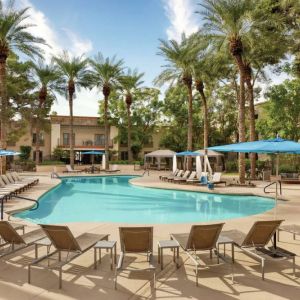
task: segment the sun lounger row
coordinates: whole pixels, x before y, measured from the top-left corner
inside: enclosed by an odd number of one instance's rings
[[[208,174],[208,172],[202,172],[200,178],[197,177],[197,175],[196,171],[185,171],[177,169],[177,170],[169,175],[165,176],[159,176],[160,180],[169,182],[178,183],[196,184],[205,185],[208,183],[220,184],[222,183],[226,185],[226,181],[220,179],[222,174],[219,172],[214,173],[211,180],[207,180]]]
[[[7,199],[12,197],[12,196],[22,192],[27,189],[31,187],[39,182],[39,180],[35,178],[26,178],[20,177],[16,172],[12,172],[4,175],[0,175],[0,199],[3,198]]]
[[[247,234],[237,230],[222,231],[224,223],[211,224],[205,225],[193,225],[189,233],[178,233],[170,234],[171,240],[175,240],[195,266],[196,276],[196,285],[198,285],[198,273],[200,269],[199,252],[209,251],[211,260],[213,253],[216,255],[218,264],[220,259],[229,264],[231,268],[231,274],[233,280],[234,247],[238,248],[246,254],[261,262],[262,272],[262,279],[264,279],[265,263],[268,259],[272,261],[286,259],[292,260],[293,273],[295,276],[295,254],[284,249],[268,245],[281,224],[283,220],[273,220],[269,221],[256,221]],[[1,253],[0,257],[10,254],[18,250],[32,245],[36,245],[36,257],[28,266],[28,282],[31,283],[32,268],[38,267],[59,270],[59,287],[62,288],[62,267],[74,259],[95,246],[99,241],[108,240],[109,234],[84,233],[75,238],[67,226],[55,225],[40,225],[39,228],[24,234],[24,225],[4,221],[0,221],[0,235],[4,242],[0,245],[0,249],[5,248]],[[115,289],[117,286],[118,273],[123,269],[123,264],[126,253],[142,253],[147,254],[147,266],[143,270],[153,271],[154,286],[155,288],[155,265],[153,261],[153,227],[119,227],[121,251],[116,269],[114,280]],[[221,244],[231,244],[231,248],[232,254],[230,260],[225,254],[225,247],[223,256],[219,250]],[[41,257],[37,258],[37,245],[47,245],[47,254]],[[19,228],[23,230],[23,235],[18,233]],[[54,249],[50,252],[52,246]],[[96,264],[96,255],[94,263]]]

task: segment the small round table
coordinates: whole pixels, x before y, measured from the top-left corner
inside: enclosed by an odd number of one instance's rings
[[[179,261],[179,247],[180,247],[179,243],[175,240],[163,240],[158,242],[158,264],[159,262],[161,266],[161,270],[163,270],[163,249],[168,249],[166,248],[173,250],[173,260],[174,264],[176,261],[176,267],[179,268],[178,259]],[[175,249],[177,254],[176,256],[176,260],[175,257]]]

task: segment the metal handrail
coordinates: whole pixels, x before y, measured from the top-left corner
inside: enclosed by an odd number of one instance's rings
[[[280,196],[281,194],[282,196],[282,186],[280,181],[274,181],[268,184],[268,185],[264,187],[264,193],[270,193],[272,192],[267,192],[266,189],[271,186],[275,184],[276,186],[276,190],[278,186],[279,183]]]
[[[14,197],[25,200],[33,202],[35,202],[36,206],[29,209],[30,211],[37,210],[39,207],[39,202],[37,200],[29,198],[16,195],[12,196]]]

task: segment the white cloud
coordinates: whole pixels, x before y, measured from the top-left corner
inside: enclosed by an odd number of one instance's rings
[[[195,6],[195,2],[192,0],[163,0],[164,4],[164,8],[167,16],[170,22],[170,26],[167,28],[166,32],[169,40],[170,39],[180,40],[181,36],[183,32],[188,35],[189,35],[197,31],[199,27],[199,23],[195,14],[196,7]]]

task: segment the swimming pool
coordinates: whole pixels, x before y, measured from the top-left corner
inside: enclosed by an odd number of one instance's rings
[[[205,193],[137,187],[128,182],[135,176],[104,176],[102,177],[74,177],[64,178],[61,184],[48,192],[39,199],[40,206],[37,210],[26,210],[15,215],[39,224],[75,222],[116,222],[136,224],[143,224],[158,223],[162,224],[200,222],[231,219],[262,213],[273,208],[275,203],[273,199],[254,196],[225,195]]]

